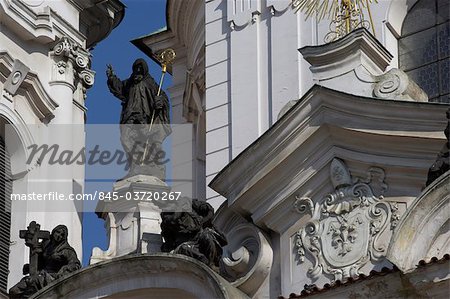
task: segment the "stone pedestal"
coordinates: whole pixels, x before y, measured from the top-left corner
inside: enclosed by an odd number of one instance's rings
[[[91,264],[116,257],[132,253],[154,253],[159,252],[162,244],[161,230],[160,226],[161,222],[160,214],[161,210],[154,202],[147,199],[152,194],[170,191],[170,187],[156,177],[143,175],[137,175],[115,183],[111,194],[111,198],[100,201],[97,206],[97,212],[98,216],[105,220],[105,224],[109,239],[109,247],[105,252],[98,247],[94,247],[90,262]]]

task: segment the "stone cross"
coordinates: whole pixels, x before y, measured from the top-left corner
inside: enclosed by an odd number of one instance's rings
[[[50,231],[44,231],[40,230],[40,225],[33,221],[32,221],[27,228],[27,230],[20,230],[19,235],[20,238],[25,240],[25,245],[30,248],[29,268],[29,272],[30,276],[37,275],[38,273],[38,265],[39,255],[42,251],[42,246],[45,240],[50,239]]]

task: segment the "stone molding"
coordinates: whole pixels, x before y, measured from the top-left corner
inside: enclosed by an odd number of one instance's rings
[[[26,32],[26,39],[35,39],[45,44],[56,40],[56,36],[61,35],[70,34],[78,43],[82,43],[85,38],[80,32],[51,9],[47,6],[42,12],[38,13],[34,12],[25,2],[18,0],[0,0],[0,16],[1,18],[5,17],[16,23],[25,30],[20,32]]]
[[[183,255],[162,253],[149,255],[145,254],[129,255],[91,265],[55,281],[31,297],[34,299],[47,298],[70,298],[74,299],[97,298],[101,293],[101,297],[128,298],[133,295],[133,298],[159,298],[157,294],[164,298],[223,298],[250,299],[246,295],[237,289],[204,264],[192,258]]]
[[[268,130],[221,171],[209,184],[211,188],[227,198],[228,205],[251,217],[256,225],[269,228],[280,233],[298,221],[298,216],[292,209],[293,196],[299,192],[311,198],[321,198],[329,192],[329,185],[328,165],[334,157],[342,158],[357,176],[362,176],[370,166],[376,165],[391,174],[386,180],[391,186],[385,195],[386,199],[396,201],[399,197],[404,203],[416,197],[424,186],[429,166],[442,146],[444,138],[442,128],[446,122],[445,116],[446,106],[432,103],[422,103],[402,101],[381,100],[346,94],[319,86],[315,86],[308,92]]]
[[[20,84],[16,89],[18,93],[22,93],[25,97],[36,116],[42,121],[47,122],[54,117],[54,110],[59,106],[51,97],[44,87],[37,74],[32,71],[29,71],[24,74],[20,80]],[[10,76],[14,76],[13,70],[14,70],[15,61],[9,53],[5,51],[0,51],[0,72],[5,78],[9,78]],[[13,96],[5,90],[3,90],[4,96],[6,95],[11,101]]]
[[[385,71],[393,57],[381,43],[365,29],[361,28],[334,42],[318,46],[309,46],[299,49],[305,60],[311,64],[310,69],[313,75],[313,79],[316,83],[326,87],[357,95],[386,99],[423,102],[428,101],[428,97],[425,92],[402,71],[398,69],[392,69],[385,73]],[[342,84],[343,80],[350,84]]]
[[[361,28],[354,31],[337,41],[317,46],[307,46],[299,49],[305,60],[311,64],[310,70],[315,78],[324,79],[348,72],[361,63],[361,59],[367,57],[368,67],[379,74],[383,73],[390,63],[393,57],[377,39],[364,28]]]
[[[363,273],[361,269],[370,263],[375,265],[384,260],[389,240],[381,237],[385,232],[396,227],[391,224],[393,208],[391,204],[383,201],[383,195],[388,186],[384,182],[384,171],[379,168],[373,169],[382,174],[381,183],[383,187],[379,195],[375,196],[371,185],[379,185],[380,181],[372,181],[364,182],[358,179],[353,179],[346,165],[340,160],[335,158],[331,163],[330,170],[330,175],[335,191],[315,203],[309,198],[297,198],[294,204],[295,209],[301,214],[309,212],[312,216],[305,226],[298,231],[294,240],[294,245],[296,249],[296,256],[299,262],[303,263],[306,258],[311,259],[312,267],[307,270],[307,274],[313,282],[326,273],[332,277],[331,283],[338,280],[344,281],[350,278],[354,278]]]
[[[201,0],[187,1],[167,0],[167,7],[166,5],[167,15],[171,17],[166,19],[167,27],[145,36],[131,41],[134,45],[146,54],[159,65],[161,65],[157,55],[167,48],[172,48],[176,53],[176,58],[174,65],[185,59],[184,64],[188,65],[192,68],[200,51],[204,44],[204,35],[200,31],[205,30],[203,26],[199,26],[201,22],[197,22],[188,12],[198,12],[200,8],[204,4]],[[169,65],[167,68],[168,73],[172,74],[173,65]],[[194,57],[186,57],[191,53]],[[197,29],[194,25],[198,25]],[[192,61],[186,61],[190,59]]]
[[[420,0],[396,0],[390,2],[388,10],[386,14],[386,20],[384,21],[387,27],[397,39],[401,37],[401,30],[403,23],[408,11]]]
[[[80,13],[80,19],[83,19],[83,23],[87,24],[90,29],[86,36],[52,9],[48,6],[44,7],[38,7],[40,11],[36,12],[32,9],[36,8],[25,2],[20,0],[0,0],[0,18],[4,18],[17,24],[17,33],[25,38],[25,40],[35,40],[43,44],[47,44],[56,41],[58,36],[69,36],[79,44],[85,45],[89,48],[106,37],[121,21],[124,15],[124,6],[119,0],[97,1],[81,1],[68,0],[68,5],[74,6]],[[12,26],[13,31],[15,26]]]

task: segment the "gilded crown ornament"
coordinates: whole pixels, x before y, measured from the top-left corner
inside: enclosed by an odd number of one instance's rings
[[[371,12],[370,5],[374,3],[378,3],[378,0],[293,0],[292,5],[295,12],[301,11],[306,15],[306,19],[315,16],[318,23],[319,22],[326,18],[331,20],[330,25],[330,30],[325,36],[324,41],[328,43],[338,39],[346,35],[357,28],[365,28],[372,31],[375,37],[374,25]]]

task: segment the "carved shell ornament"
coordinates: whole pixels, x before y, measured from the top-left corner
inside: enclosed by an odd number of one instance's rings
[[[322,275],[327,274],[333,277],[332,281],[347,279],[361,274],[360,270],[370,262],[374,264],[382,261],[385,256],[389,240],[381,240],[380,236],[386,231],[394,228],[398,221],[398,206],[382,201],[384,192],[388,189],[384,181],[384,172],[381,168],[373,167],[369,169],[366,181],[353,180],[344,162],[338,159],[334,159],[331,164],[330,169],[331,180],[335,189],[334,191],[315,203],[309,198],[298,196],[294,204],[294,208],[299,214],[311,213],[311,219],[296,234],[294,238],[294,245],[298,262],[303,263],[306,258],[312,262],[312,266],[307,270],[307,274],[314,282]],[[375,196],[372,186],[380,193]]]

